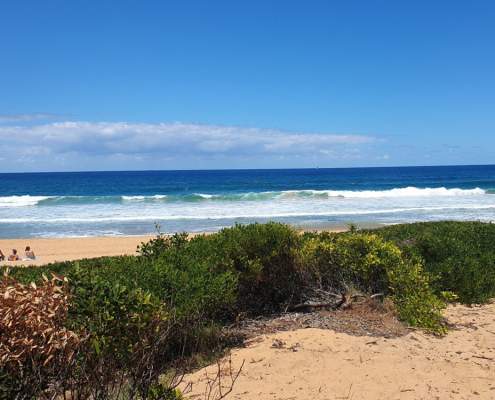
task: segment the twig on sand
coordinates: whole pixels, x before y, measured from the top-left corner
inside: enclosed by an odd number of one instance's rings
[[[483,359],[485,360],[494,361],[495,359],[491,357],[482,356],[474,355],[471,357],[476,358]]]
[[[348,400],[352,399],[351,390],[352,392],[353,383],[351,383],[349,389],[349,390],[346,396],[344,397],[336,397],[336,399],[347,400]]]
[[[206,371],[206,381],[207,379],[204,395],[204,400],[219,400],[224,399],[227,395],[231,393],[236,382],[245,364],[245,359],[239,368],[235,371],[233,370],[232,365],[232,359],[230,355],[227,362],[228,366],[227,377],[231,379],[226,386],[222,381],[222,376],[225,374],[222,370],[222,364],[220,360],[217,363],[217,369],[216,374],[212,377],[209,376]]]

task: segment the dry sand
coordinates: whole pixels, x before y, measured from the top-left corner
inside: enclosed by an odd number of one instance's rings
[[[74,238],[40,239],[42,238],[30,239],[4,239],[0,240],[0,248],[7,258],[13,248],[17,249],[22,258],[25,248],[28,244],[33,249],[37,257],[36,261],[1,262],[0,265],[9,265],[13,266],[26,265],[40,265],[56,261],[64,261],[103,256],[128,255],[135,254],[137,246],[142,242],[149,240],[152,236],[141,236],[131,237],[124,236],[120,237],[96,237]]]
[[[415,331],[403,336],[391,339],[362,336],[352,336],[334,331],[309,328],[266,335],[250,341],[246,348],[234,350],[232,354],[233,369],[238,368],[244,360],[244,367],[228,399],[256,400],[275,399],[279,400],[348,399],[495,399],[495,303],[479,307],[451,306],[446,311],[447,319],[456,326],[443,339]],[[215,367],[209,367],[187,377],[187,381],[193,383],[193,390],[188,396],[192,399],[202,399],[205,383],[205,371],[215,376]]]

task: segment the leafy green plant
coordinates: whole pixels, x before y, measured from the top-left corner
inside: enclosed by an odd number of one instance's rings
[[[170,236],[165,235],[159,231],[156,237],[140,244],[137,249],[137,252],[143,257],[154,259],[159,257],[170,248],[180,248],[186,244],[188,240],[189,236],[187,233],[176,233]]]
[[[445,222],[421,223],[392,226],[375,231],[384,239],[394,241],[409,257],[422,259],[426,270],[430,273],[432,280],[431,284],[437,294],[447,291],[452,292],[460,302],[467,304],[478,303],[484,303],[495,296],[495,225],[478,222],[461,222],[443,221]]]
[[[159,375],[166,367],[167,359],[162,356],[173,326],[173,319],[164,305],[150,293],[140,288],[127,287],[118,282],[106,279],[99,274],[96,268],[81,268],[77,263],[68,276],[71,287],[71,301],[68,312],[68,326],[75,331],[86,335],[88,344],[80,361],[80,380],[89,382],[85,390],[88,396],[97,398],[107,396],[118,378],[123,382],[129,382],[130,391],[128,395],[133,399],[133,393],[147,394],[151,386],[157,382]]]
[[[221,231],[211,239],[214,250],[209,259],[218,270],[233,270],[238,276],[237,310],[252,313],[264,313],[282,310],[290,303],[299,300],[301,292],[299,265],[297,261],[297,252],[300,245],[300,235],[293,229],[286,225],[274,222],[265,224],[238,225]]]
[[[343,291],[349,286],[353,286],[364,292],[372,294],[380,293],[391,296],[396,306],[400,318],[410,324],[438,332],[443,332],[441,321],[441,313],[444,303],[434,295],[429,285],[429,278],[420,262],[408,260],[404,258],[400,249],[392,243],[384,241],[378,235],[354,232],[333,236],[311,237],[306,240],[301,251],[301,261],[306,270],[306,286],[315,284],[326,290],[337,291]]]

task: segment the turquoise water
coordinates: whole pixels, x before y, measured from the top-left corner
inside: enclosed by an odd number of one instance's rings
[[[365,224],[372,222],[381,224],[444,219],[493,221],[495,217],[495,166],[460,166],[456,167],[421,167],[387,168],[263,170],[179,171],[103,172],[16,174],[0,174],[0,237],[51,237],[117,235],[134,235],[152,233],[157,222],[165,233],[182,230],[195,231],[213,231],[236,223],[275,220],[305,227],[339,226],[350,222]]]

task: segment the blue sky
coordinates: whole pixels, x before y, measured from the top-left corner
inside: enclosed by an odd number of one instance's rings
[[[495,2],[491,1],[181,1],[32,1],[3,1],[0,5],[0,172],[54,170],[315,167],[464,164],[495,163]]]

